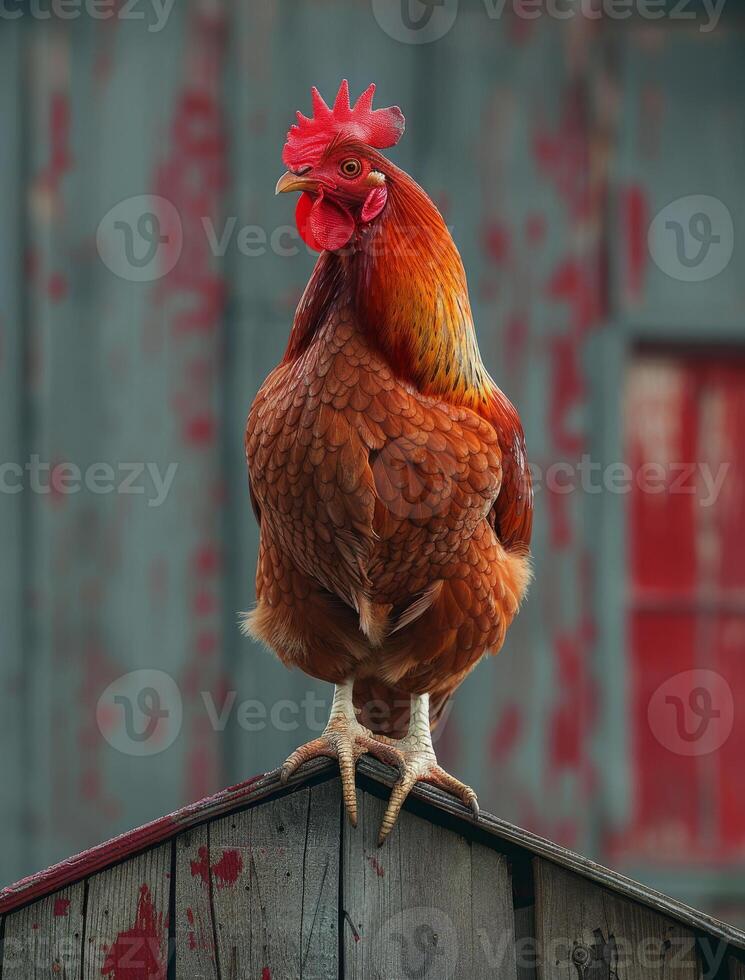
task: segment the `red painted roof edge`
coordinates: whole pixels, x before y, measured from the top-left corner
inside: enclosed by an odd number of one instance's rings
[[[0,891],[0,916],[34,900],[57,891],[140,852],[170,839],[185,830],[261,799],[282,788],[279,779],[279,770],[259,775],[123,834],[12,884]],[[330,775],[334,770],[327,760],[320,760],[303,767],[302,774],[288,781],[288,785],[304,782],[328,768]]]

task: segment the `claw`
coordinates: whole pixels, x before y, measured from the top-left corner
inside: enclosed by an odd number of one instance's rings
[[[412,696],[409,729],[407,735],[391,749],[397,757],[400,775],[392,790],[388,805],[381,824],[378,840],[379,847],[385,841],[396,821],[403,805],[413,786],[419,781],[427,782],[460,799],[464,805],[470,808],[475,818],[480,815],[476,794],[471,788],[448,773],[438,765],[431,738],[429,719],[429,695]]]
[[[414,751],[409,753],[399,743],[399,751],[405,760],[401,771],[401,775],[394,786],[381,825],[378,838],[378,846],[382,845],[390,833],[411,790],[418,781],[427,782],[459,798],[464,805],[470,808],[476,820],[480,812],[476,794],[473,789],[449,774],[433,761],[433,754]]]
[[[382,845],[393,827],[399,815],[402,806],[418,778],[415,770],[406,768],[401,776],[394,785],[379,831],[378,840],[378,847]]]
[[[356,763],[363,754],[368,753],[389,764],[397,765],[398,759],[393,757],[391,748],[356,721],[343,716],[338,716],[331,719],[322,735],[300,747],[291,754],[282,766],[280,772],[280,783],[285,784],[289,778],[300,766],[314,758],[323,757],[338,759],[342,786],[342,793],[346,811],[352,827],[357,826],[357,800],[355,780]]]

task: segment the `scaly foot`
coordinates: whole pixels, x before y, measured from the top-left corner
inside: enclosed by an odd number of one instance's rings
[[[338,759],[342,784],[342,791],[345,807],[352,826],[357,825],[357,802],[355,780],[356,763],[365,752],[394,767],[400,764],[400,756],[383,736],[376,736],[356,720],[352,699],[352,682],[335,687],[334,698],[328,724],[320,737],[305,744],[291,754],[281,768],[280,779],[283,784],[303,764],[314,758],[327,757]]]
[[[392,790],[388,805],[381,824],[378,840],[379,847],[383,843],[393,827],[403,805],[413,786],[419,781],[427,782],[459,798],[478,819],[479,809],[476,794],[473,789],[461,782],[441,768],[438,764],[432,744],[429,723],[429,698],[427,694],[412,698],[409,730],[406,736],[391,747],[398,760],[400,775]]]

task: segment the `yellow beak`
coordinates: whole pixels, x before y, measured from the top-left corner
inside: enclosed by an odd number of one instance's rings
[[[318,189],[318,183],[313,179],[305,176],[301,176],[288,171],[281,176],[276,185],[275,194],[293,191],[304,191],[308,190],[312,191]]]

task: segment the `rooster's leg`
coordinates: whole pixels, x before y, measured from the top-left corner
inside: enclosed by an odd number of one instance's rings
[[[353,701],[353,678],[335,687],[331,711],[327,725],[320,737],[309,742],[293,752],[282,766],[280,777],[283,783],[304,763],[314,758],[323,757],[337,758],[339,763],[344,803],[352,826],[357,826],[357,803],[355,783],[355,766],[361,755],[368,753],[393,766],[401,765],[397,751],[376,737],[357,721]]]
[[[438,765],[432,742],[429,717],[429,694],[411,697],[410,721],[407,736],[395,743],[395,753],[399,757],[400,777],[394,786],[379,832],[378,845],[382,844],[392,828],[407,796],[417,781],[424,781],[458,797],[478,817],[479,809],[476,794],[472,789],[449,774]]]

